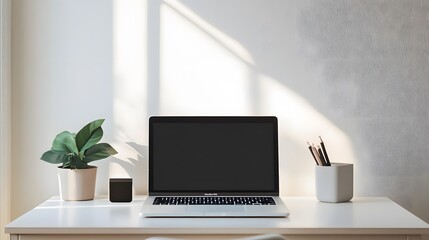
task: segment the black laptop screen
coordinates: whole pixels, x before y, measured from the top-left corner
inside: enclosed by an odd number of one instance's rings
[[[247,194],[259,193],[264,194],[278,194],[278,150],[277,119],[273,117],[151,117],[149,132],[149,193],[154,194],[190,194],[203,195],[209,193],[215,193],[219,195],[224,195],[240,193]]]

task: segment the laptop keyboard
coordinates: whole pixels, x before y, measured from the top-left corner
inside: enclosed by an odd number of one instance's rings
[[[153,205],[275,205],[275,200],[271,197],[155,197]]]

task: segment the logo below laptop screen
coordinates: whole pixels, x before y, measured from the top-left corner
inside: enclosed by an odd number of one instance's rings
[[[219,194],[215,193],[204,193],[205,196],[216,196]]]

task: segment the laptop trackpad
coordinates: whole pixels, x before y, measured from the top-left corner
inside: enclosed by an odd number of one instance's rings
[[[236,206],[222,205],[210,206],[204,205],[206,206],[197,205],[193,205],[195,206],[188,206],[187,211],[187,212],[198,213],[206,213],[211,215],[211,214],[215,213],[219,213],[219,215],[222,215],[224,213],[234,213],[239,212],[237,213],[244,212],[245,212],[245,210],[244,206]]]

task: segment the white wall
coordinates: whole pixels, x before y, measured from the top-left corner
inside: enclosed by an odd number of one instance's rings
[[[56,167],[40,160],[41,153],[49,149],[55,135],[64,130],[77,131],[87,123],[98,118],[106,118],[105,126],[106,141],[112,139],[113,92],[112,59],[112,2],[103,0],[77,1],[54,0],[22,1],[12,1],[12,159],[12,219],[16,217],[53,195],[58,195],[56,172]]]
[[[52,195],[58,194],[55,167],[39,160],[40,155],[49,148],[54,135],[64,129],[76,131],[87,122],[99,117],[106,117],[104,141],[111,142],[121,153],[106,161],[99,162],[98,193],[107,194],[107,177],[129,175],[136,180],[136,193],[146,192],[147,132],[147,117],[154,114],[201,115],[278,115],[280,124],[281,192],[285,195],[314,195],[313,161],[306,147],[306,141],[316,142],[319,135],[323,136],[333,161],[355,163],[355,196],[388,196],[423,219],[429,222],[429,184],[429,163],[425,157],[429,154],[425,139],[429,134],[429,110],[427,106],[429,85],[425,78],[428,72],[429,32],[428,12],[429,1],[362,1],[234,0],[198,1],[194,0],[142,1],[64,0],[14,0],[13,5],[12,95],[13,141],[12,217],[16,217]]]

